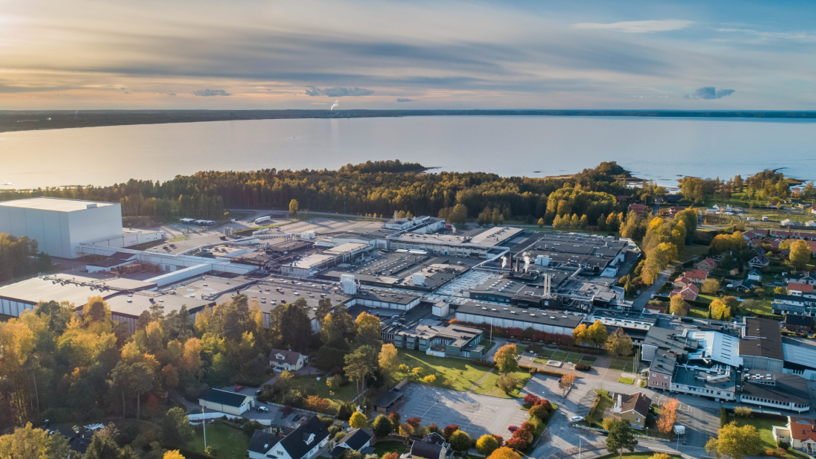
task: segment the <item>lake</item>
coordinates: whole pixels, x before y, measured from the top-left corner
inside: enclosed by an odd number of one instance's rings
[[[85,184],[106,185],[132,178],[162,180],[203,170],[303,169],[335,169],[343,165],[371,160],[399,159],[455,172],[476,171],[492,172],[505,176],[539,177],[572,173],[614,160],[640,178],[658,180],[662,185],[676,185],[676,177],[686,175],[727,178],[740,173],[744,177],[767,168],[785,168],[786,175],[808,180],[816,177],[816,120],[735,119],[507,116],[446,116],[438,117],[260,120],[123,126],[0,133],[0,182],[5,189]]]

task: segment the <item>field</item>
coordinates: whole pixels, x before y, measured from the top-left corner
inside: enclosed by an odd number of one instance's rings
[[[620,383],[631,385],[634,384],[634,379],[625,377],[620,377],[618,381]]]
[[[562,362],[570,362],[574,364],[582,363],[588,365],[593,365],[597,358],[596,356],[585,355],[577,353],[558,350],[554,350],[544,349],[538,353],[537,358],[534,359],[534,362],[539,364],[544,365],[550,360]]]
[[[301,391],[301,393],[312,395],[317,395],[332,402],[336,408],[340,403],[350,401],[356,397],[357,393],[357,388],[353,382],[341,387],[335,394],[330,394],[325,377],[321,377],[320,381],[317,381],[315,376],[310,376],[296,375],[291,381],[291,389],[296,389]]]
[[[513,373],[519,381],[519,387],[509,395],[505,394],[496,384],[501,375],[498,370],[494,370],[472,391],[477,394],[488,395],[501,398],[515,398],[519,397],[519,392],[524,386],[531,379],[531,375],[526,371],[518,371]]]
[[[683,249],[679,251],[678,255],[678,259],[673,261],[677,263],[681,263],[706,254],[708,253],[709,247],[701,245],[689,244],[685,245]]]
[[[215,457],[226,459],[242,459],[246,457],[246,453],[249,440],[242,430],[234,428],[217,419],[215,422],[206,426],[207,445],[217,448]],[[204,444],[203,431],[201,427],[195,427],[195,437],[191,442],[187,444],[187,449],[200,453],[204,453]]]
[[[461,391],[467,391],[486,374],[489,368],[474,365],[472,361],[461,359],[430,356],[422,352],[403,349],[397,349],[400,362],[406,364],[412,369],[416,367],[421,367],[423,371],[421,376],[433,375],[437,378],[432,384],[433,386],[446,388]],[[407,376],[403,374],[400,378]]]

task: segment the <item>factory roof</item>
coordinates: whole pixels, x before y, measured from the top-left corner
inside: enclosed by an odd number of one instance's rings
[[[165,314],[180,310],[182,306],[186,306],[188,312],[194,312],[208,305],[214,304],[214,301],[208,301],[169,294],[164,294],[156,292],[137,292],[132,294],[122,293],[106,299],[112,313],[137,317],[144,311],[149,311],[151,306],[155,304],[162,306]]]
[[[583,314],[576,315],[571,313],[566,314],[562,311],[557,311],[534,309],[525,309],[516,307],[477,303],[478,302],[469,302],[458,307],[455,312],[460,313],[515,320],[546,325],[574,328],[578,326],[584,318]]]
[[[473,236],[471,240],[472,243],[487,246],[495,246],[503,243],[511,239],[523,231],[521,228],[513,227],[494,227]]]
[[[700,359],[711,360],[715,362],[736,367],[743,365],[743,360],[739,355],[740,344],[737,337],[714,331],[690,331],[691,338],[702,344],[702,347],[693,353],[689,354],[688,359]]]
[[[385,303],[400,304],[407,305],[421,297],[418,295],[414,295],[400,291],[392,291],[369,289],[359,289],[357,295],[358,299],[368,301],[376,301]]]
[[[96,207],[105,207],[112,206],[114,203],[55,198],[42,197],[23,199],[0,202],[0,206],[5,207],[10,207],[60,212],[71,212],[83,210]]]
[[[753,370],[743,373],[744,380],[743,389],[743,394],[752,396],[757,398],[774,400],[783,403],[793,403],[799,405],[810,405],[810,399],[808,382],[800,376],[786,373],[769,373],[765,371]]]
[[[788,363],[807,368],[816,369],[816,343],[810,340],[790,337],[782,337],[783,343],[782,343],[784,359],[786,366]]]
[[[134,291],[155,288],[155,284],[131,279],[119,278],[97,278],[59,274],[32,278],[2,287],[0,287],[0,297],[11,299],[27,303],[36,303],[42,301],[71,302],[78,306],[86,303],[89,297],[100,296],[106,299],[117,294],[122,291]]]
[[[683,365],[678,365],[677,369],[672,379],[673,383],[681,384],[708,389],[734,391],[736,382],[736,371],[729,368],[710,368],[708,369]]]
[[[337,257],[331,254],[320,254],[311,254],[307,256],[295,261],[291,264],[293,268],[306,269],[311,269],[333,260]]]
[[[353,254],[360,251],[371,247],[370,245],[366,244],[349,242],[330,248],[322,253],[335,256],[340,256],[344,255]]]
[[[745,318],[744,339],[740,340],[739,353],[744,355],[764,357],[784,361],[784,356],[780,330],[778,321],[774,320],[759,318]]]

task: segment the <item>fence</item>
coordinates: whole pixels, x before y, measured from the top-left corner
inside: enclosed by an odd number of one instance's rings
[[[657,441],[665,443],[669,443],[673,440],[656,437],[635,433],[632,435],[636,438],[654,441]],[[586,426],[581,425],[577,424],[571,424],[571,427],[584,430],[590,431],[601,432],[605,432],[605,429]]]

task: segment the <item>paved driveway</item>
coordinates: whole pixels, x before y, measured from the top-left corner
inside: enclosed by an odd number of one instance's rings
[[[506,399],[457,391],[418,384],[412,384],[407,387],[405,398],[406,402],[399,411],[403,420],[413,417],[421,417],[423,425],[435,424],[443,429],[449,425],[457,425],[474,439],[486,434],[497,434],[509,439],[511,433],[506,429],[511,425],[520,426],[527,418],[527,411],[521,409],[522,399]]]

